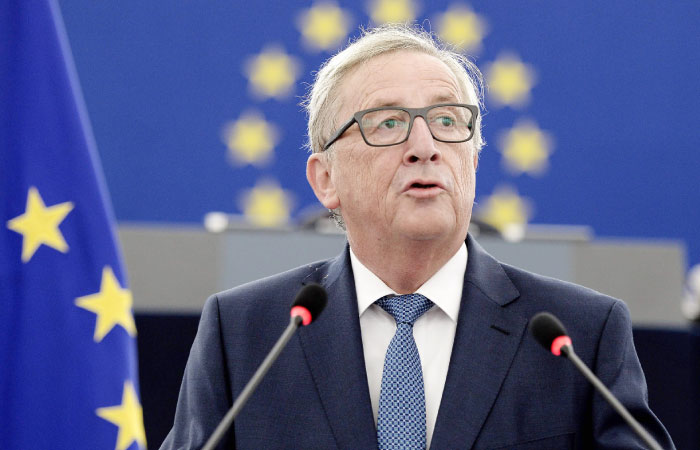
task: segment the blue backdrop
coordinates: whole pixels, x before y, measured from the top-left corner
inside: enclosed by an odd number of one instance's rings
[[[683,239],[689,248],[689,263],[700,263],[700,187],[696,178],[700,164],[700,78],[697,73],[700,66],[699,1],[662,2],[640,1],[491,1],[465,3],[449,1],[414,2],[403,0],[324,3],[302,0],[257,2],[203,1],[68,0],[60,1],[118,221],[200,222],[209,210],[241,214],[256,224],[271,225],[296,220],[317,203],[305,180],[305,116],[298,104],[315,69],[362,26],[384,21],[413,19],[463,48],[481,66],[488,86],[484,134],[487,141],[476,178],[479,213],[498,226],[510,221],[591,225],[598,236]]]

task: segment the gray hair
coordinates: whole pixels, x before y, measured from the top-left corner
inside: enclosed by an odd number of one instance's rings
[[[308,116],[308,140],[306,147],[312,153],[321,153],[327,141],[338,125],[337,116],[340,89],[345,78],[349,74],[357,67],[378,56],[404,50],[424,53],[435,57],[446,65],[456,77],[463,99],[483,110],[483,83],[480,71],[467,57],[447,47],[439,38],[417,26],[401,24],[390,24],[362,31],[361,36],[322,65],[302,104],[306,108]],[[481,130],[482,113],[476,119],[474,136],[470,142],[477,155],[485,144]],[[345,229],[339,210],[333,210],[333,217],[340,228]],[[327,157],[332,158],[333,146],[326,151]]]

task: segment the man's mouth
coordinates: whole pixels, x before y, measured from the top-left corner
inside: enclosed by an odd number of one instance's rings
[[[429,180],[422,181],[415,181],[408,185],[405,191],[408,195],[417,198],[431,198],[436,196],[443,192],[444,188],[439,184],[437,182],[433,182]]]
[[[429,184],[417,183],[413,183],[410,187],[411,189],[415,188],[422,189],[427,189],[435,187],[440,187],[436,184]]]

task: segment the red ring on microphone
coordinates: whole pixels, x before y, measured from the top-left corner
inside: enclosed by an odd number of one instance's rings
[[[298,316],[302,318],[302,324],[305,326],[312,322],[312,316],[309,310],[302,306],[295,306],[291,308],[290,315],[292,317]]]
[[[559,356],[561,355],[561,348],[566,345],[571,346],[572,342],[569,336],[564,335],[558,337],[554,339],[551,345],[551,351],[554,355]]]

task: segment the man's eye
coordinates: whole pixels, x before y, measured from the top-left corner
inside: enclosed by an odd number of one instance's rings
[[[388,119],[381,122],[380,121],[379,128],[381,128],[392,129],[398,126],[399,126],[399,121],[396,119]]]
[[[450,127],[455,125],[455,121],[453,118],[449,117],[444,117],[444,116],[436,119],[436,123],[437,121],[439,125],[446,127]]]

